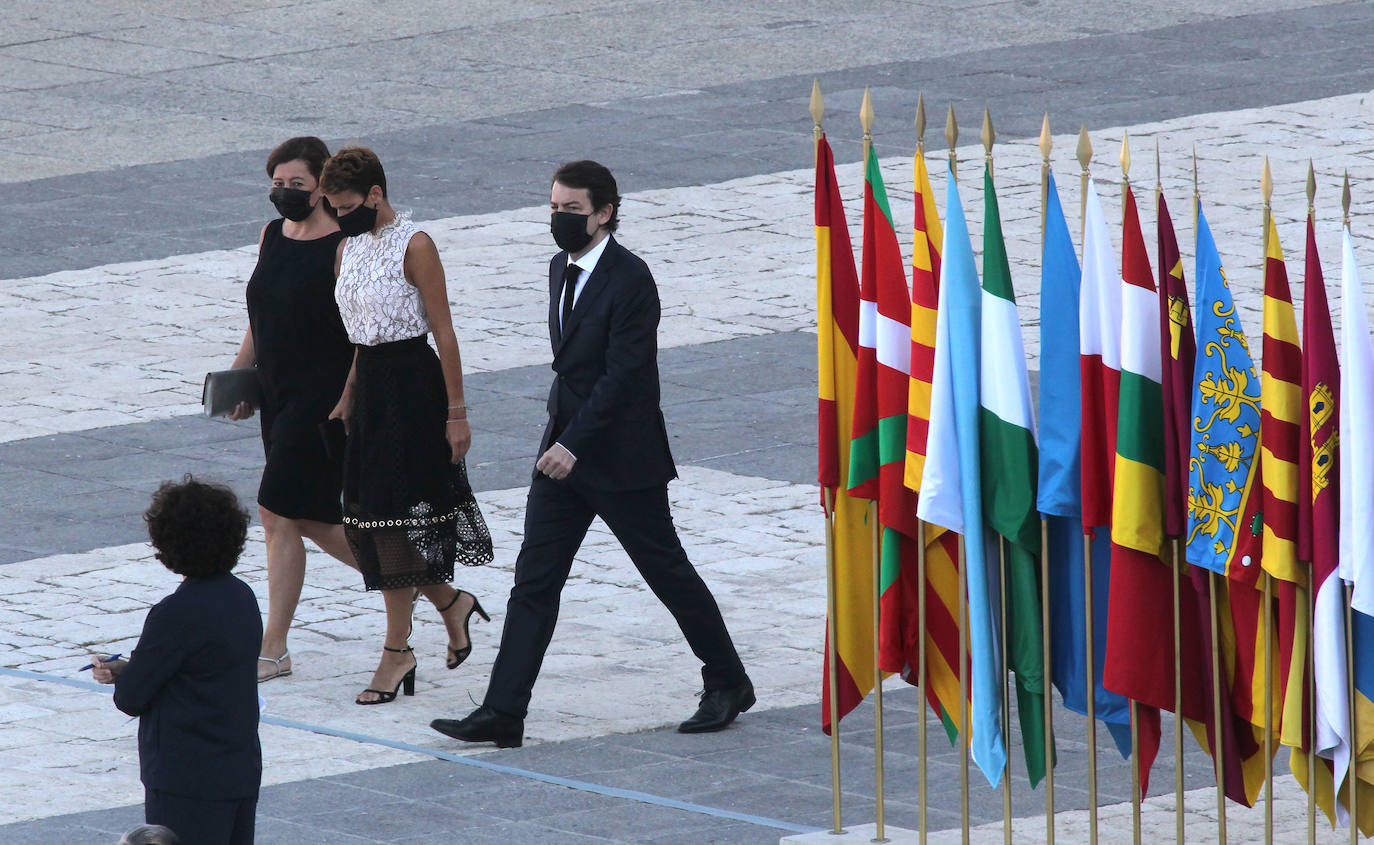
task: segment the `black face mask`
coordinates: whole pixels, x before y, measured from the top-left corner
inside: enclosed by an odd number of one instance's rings
[[[337,223],[341,232],[347,237],[354,237],[371,231],[376,225],[378,210],[374,208],[370,208],[365,205],[361,205],[352,211],[337,218]]]
[[[554,211],[551,215],[551,232],[556,245],[572,254],[584,250],[594,237],[587,232],[587,221],[591,215],[560,211]]]
[[[314,210],[315,206],[310,202],[311,192],[301,189],[278,186],[272,188],[269,194],[269,199],[283,217],[294,222],[304,221]]]

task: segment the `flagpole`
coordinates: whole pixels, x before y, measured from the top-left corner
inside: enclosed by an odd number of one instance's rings
[[[1357,785],[1358,779],[1358,752],[1355,744],[1358,740],[1358,715],[1354,668],[1355,659],[1353,631],[1353,586],[1347,583],[1344,588],[1345,595],[1346,635],[1346,663],[1349,710],[1351,754],[1348,766],[1350,833],[1350,843],[1357,845],[1359,837]],[[1351,199],[1348,171],[1344,175],[1342,194],[1343,227],[1348,235],[1350,228],[1349,211]]]
[[[959,671],[960,687],[959,720],[961,806],[961,845],[969,845],[970,839],[969,761],[970,737],[969,729],[968,624],[967,567],[965,539],[961,533],[958,538],[959,649]],[[948,111],[945,135],[948,146],[948,154],[951,177],[957,179],[957,150],[958,128],[952,103]]]
[[[1261,617],[1263,642],[1262,657],[1264,664],[1263,730],[1264,736],[1264,769],[1266,794],[1264,817],[1264,841],[1270,844],[1273,840],[1273,803],[1274,796],[1273,749],[1274,731],[1272,721],[1273,696],[1272,683],[1272,652],[1270,640],[1272,632],[1271,607],[1273,588],[1272,574],[1264,570],[1261,574],[1263,587],[1262,594],[1262,613]],[[1264,161],[1261,179],[1263,232],[1263,272],[1267,275],[1270,224],[1271,218],[1272,177],[1267,155]]]
[[[872,645],[874,680],[874,712],[875,812],[875,831],[874,842],[885,842],[884,745],[882,672],[879,667],[880,637],[880,602],[881,586],[882,530],[878,516],[879,506],[876,500],[872,504],[872,515],[873,548],[872,552],[873,580],[872,608],[873,612]],[[871,133],[874,117],[870,91],[866,87],[860,111],[860,121],[864,130],[863,141],[863,158],[866,172],[872,153],[872,138]]]
[[[1092,561],[1091,528],[1085,525],[1083,535],[1084,557],[1083,575],[1086,635],[1085,640],[1085,659],[1088,765],[1088,797],[1089,845],[1098,845],[1098,767],[1096,733],[1095,670],[1095,633]],[[1085,123],[1080,131],[1077,149],[1077,157],[1081,166],[1080,176],[1082,223],[1081,238],[1086,225],[1087,196],[1092,149]]]
[[[1132,842],[1136,845],[1141,844],[1141,786],[1139,736],[1137,704],[1136,699],[1128,699],[1132,759],[1131,764]],[[1126,204],[1130,191],[1129,173],[1131,164],[1128,132],[1124,129],[1119,159],[1122,173],[1121,193],[1122,197],[1122,219],[1124,228]]]
[[[1184,752],[1182,702],[1181,631],[1181,590],[1180,579],[1182,575],[1180,564],[1183,557],[1181,553],[1181,538],[1175,536],[1170,544],[1172,552],[1172,609],[1174,688],[1174,720],[1173,724],[1174,744],[1175,833],[1176,845],[1185,843],[1184,768],[1183,756]],[[1159,138],[1156,134],[1156,197],[1158,210],[1162,196],[1162,182],[1160,166]],[[1164,303],[1167,308],[1167,291],[1161,291],[1164,296]],[[1167,274],[1173,268],[1160,268]]]
[[[1317,588],[1314,564],[1308,560],[1307,567],[1309,588],[1308,605],[1308,628],[1306,666],[1307,671],[1306,696],[1307,751],[1308,763],[1306,791],[1309,797],[1307,811],[1308,844],[1316,844],[1316,769],[1318,762],[1316,751],[1316,711],[1314,650],[1315,646],[1315,603]],[[1310,158],[1306,184],[1308,221],[1315,220],[1314,205],[1316,185],[1313,165]],[[1300,448],[1311,449],[1311,443],[1300,444]],[[1310,508],[1311,502],[1303,504],[1304,509]],[[1333,811],[1336,797],[1333,789]],[[1302,403],[1306,406],[1307,396]]]
[[[825,519],[827,592],[827,633],[826,668],[829,684],[828,707],[831,719],[831,761],[833,834],[845,833],[841,824],[842,806],[838,703],[838,661],[835,538],[833,489],[823,484],[823,500]],[[822,124],[824,105],[818,81],[813,79],[810,107],[817,161],[819,157],[819,144],[824,135]]]
[[[1042,516],[1040,553],[1042,651],[1045,670],[1042,682],[1043,690],[1045,775],[1046,845],[1055,845],[1054,748],[1053,736],[1050,608],[1049,563],[1049,521]],[[1042,156],[1041,179],[1041,232],[1042,262],[1047,217],[1048,191],[1052,142],[1047,111],[1043,120],[1039,143]]]
[[[1226,845],[1227,840],[1226,825],[1225,782],[1223,751],[1221,680],[1222,673],[1219,640],[1219,628],[1218,591],[1222,586],[1216,573],[1209,570],[1208,575],[1212,673],[1213,713],[1212,747],[1214,775],[1216,781],[1217,823],[1218,845]],[[1194,145],[1192,153],[1193,185],[1193,220],[1196,244],[1200,211],[1196,149]]]
[[[918,675],[922,697],[929,700],[929,687],[926,642],[927,623],[926,608],[927,572],[926,543],[926,522],[917,519],[918,545],[917,551],[918,583]],[[926,709],[924,701],[919,709],[918,724],[918,825],[920,845],[926,845],[928,820],[927,757],[928,754]],[[923,94],[919,94],[914,124],[918,140],[916,155],[924,163],[924,134],[926,127],[926,116]]]

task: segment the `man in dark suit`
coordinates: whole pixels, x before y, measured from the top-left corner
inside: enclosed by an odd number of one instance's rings
[[[754,692],[711,593],[686,556],[671,520],[666,484],[676,476],[660,405],[656,334],[661,311],[655,282],[645,263],[614,240],[620,199],[613,175],[597,162],[579,161],[562,165],[553,177],[551,231],[561,251],[550,262],[549,326],[556,377],[547,400],[549,417],[527,502],[524,541],[519,554],[501,644],[483,704],[464,720],[434,720],[433,728],[459,740],[519,747],[533,686],[556,624],[560,595],[574,558],[594,517],[600,517],[619,541],[653,592],[671,613],[701,663],[704,691],[698,711],[678,728],[687,733],[721,730],[755,703]]]
[[[229,488],[186,478],[185,482],[163,484],[144,516],[159,561],[184,578],[177,589],[150,608],[139,640],[129,660],[93,659],[93,679],[114,685],[114,703],[123,713],[140,718],[138,741],[141,779],[145,787],[145,822],[170,828],[185,842],[195,845],[247,845],[253,841],[261,770],[256,663],[263,628],[253,589],[231,574],[244,546],[249,518]]]

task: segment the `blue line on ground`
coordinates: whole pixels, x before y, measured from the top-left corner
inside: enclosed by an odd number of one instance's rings
[[[822,829],[749,814],[720,809],[643,792],[602,785],[528,770],[430,748],[297,721],[264,716],[261,721],[268,724],[419,754],[458,764],[523,778],[612,798],[628,800],[797,833],[817,832]],[[92,682],[25,670],[0,667],[0,675],[59,684],[89,691],[106,691],[106,687]]]

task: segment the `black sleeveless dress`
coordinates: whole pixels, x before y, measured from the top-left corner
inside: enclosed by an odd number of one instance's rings
[[[266,460],[258,494],[259,505],[282,517],[340,524],[341,518],[342,455],[328,455],[320,428],[340,398],[352,362],[353,348],[342,325],[334,295],[334,260],[342,234],[336,232],[314,240],[295,240],[283,235],[283,218],[267,224],[256,267],[247,285],[247,306],[263,393],[261,428]]]

